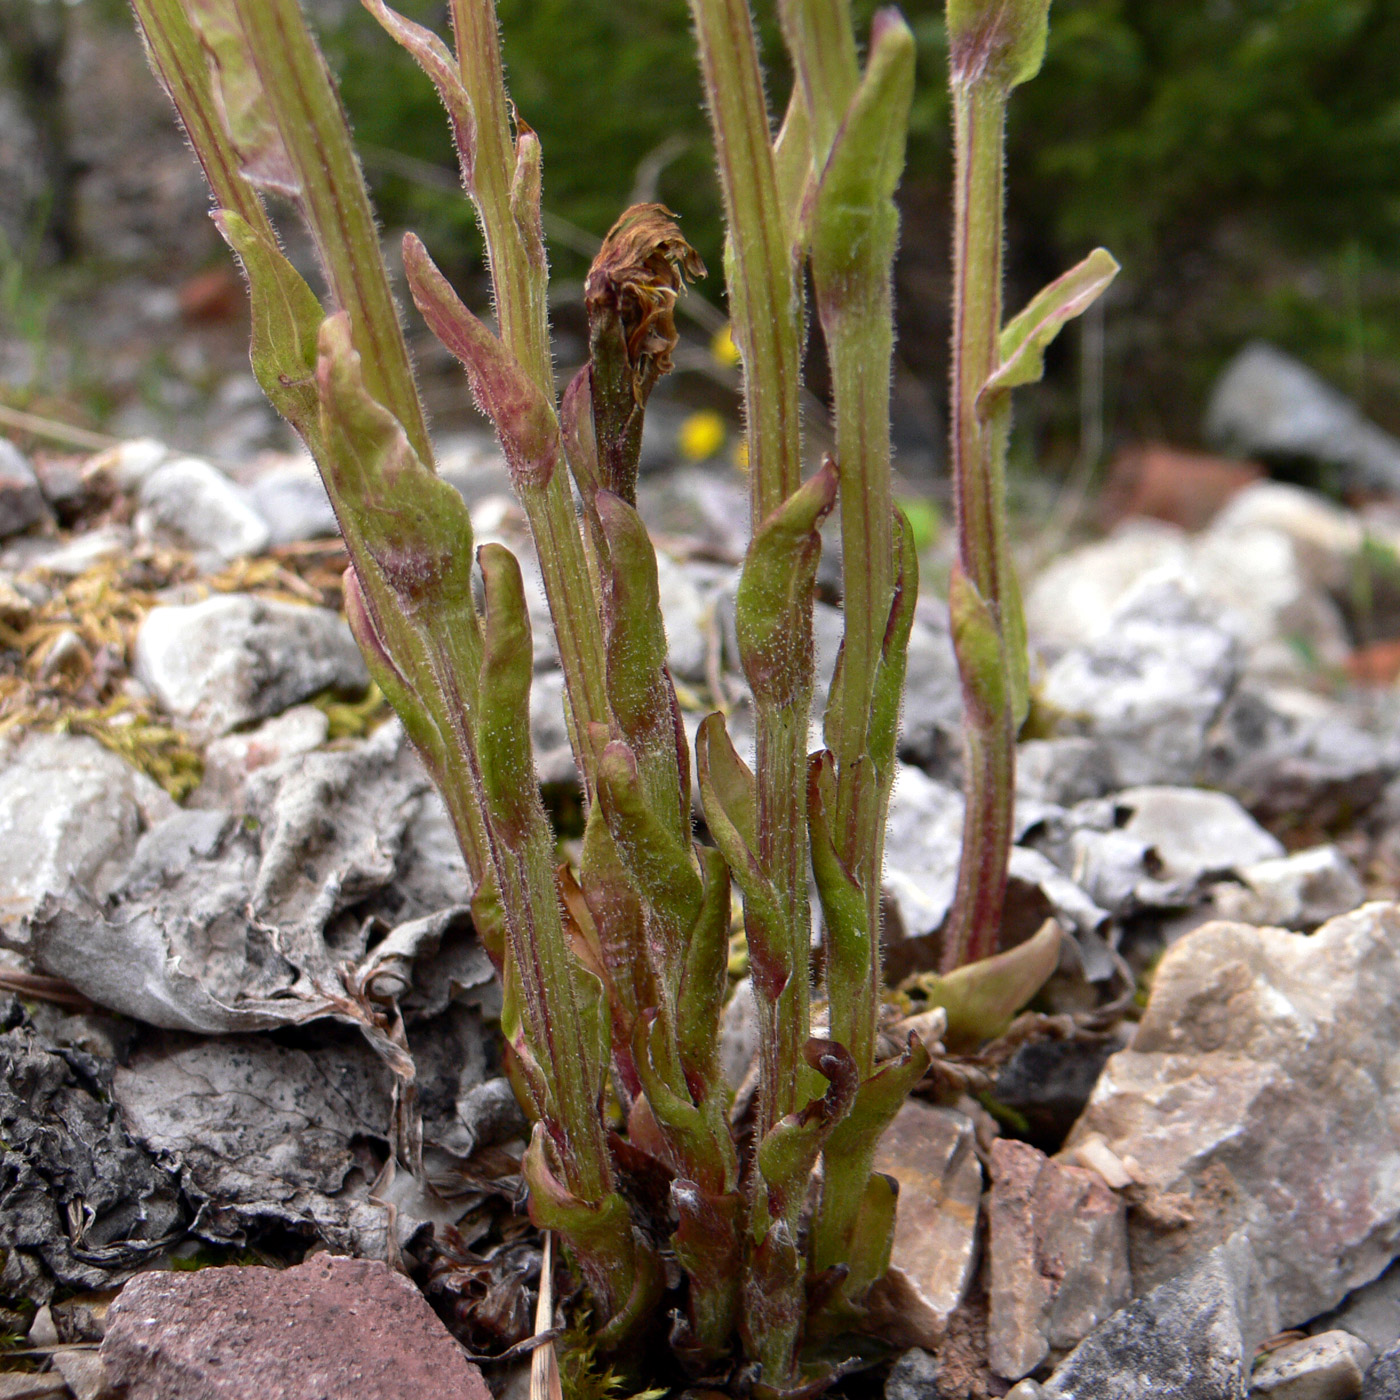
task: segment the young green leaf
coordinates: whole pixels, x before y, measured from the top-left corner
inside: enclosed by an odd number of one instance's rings
[[[464,366],[475,401],[496,428],[513,477],[532,486],[543,487],[549,482],[561,456],[560,430],[552,404],[501,341],[468,310],[430,258],[421,241],[410,232],[403,239],[404,267],[413,300],[436,336]]]
[[[1042,290],[1021,313],[1002,330],[999,343],[1000,365],[978,394],[979,410],[985,415],[997,397],[1019,386],[1040,380],[1044,371],[1043,353],[1067,323],[1087,310],[1107,289],[1120,270],[1117,261],[1105,249],[1095,249],[1082,262]]]
[[[959,661],[965,704],[984,727],[1003,713],[1008,700],[1008,682],[1000,627],[988,604],[959,562],[954,561],[950,577],[949,602],[950,624],[955,652]]]
[[[964,83],[989,82],[1005,92],[1037,75],[1043,63],[1047,43],[1050,0],[947,0],[947,25],[951,67],[955,81]]]
[[[1006,951],[963,966],[939,977],[920,979],[920,988],[929,1005],[945,1007],[948,1017],[945,1042],[951,1049],[971,1049],[1004,1031],[1016,1013],[1032,999],[1057,968],[1064,933],[1053,919],[1047,920],[1032,938]]]
[[[464,187],[470,194],[474,187],[474,167],[476,156],[476,122],[470,97],[462,82],[455,59],[441,39],[430,30],[408,19],[391,8],[381,0],[361,0],[390,36],[410,54],[432,81],[447,111],[457,151]]]

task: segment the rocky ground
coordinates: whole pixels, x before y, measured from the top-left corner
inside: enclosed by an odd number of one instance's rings
[[[342,555],[316,475],[301,457],[262,451],[228,470],[142,439],[89,456],[0,446],[0,618],[4,651],[0,829],[0,1240],[6,1348],[0,1395],[243,1395],[246,1375],[277,1373],[275,1394],[306,1394],[298,1367],[360,1365],[338,1394],[385,1395],[394,1355],[439,1347],[444,1368],[465,1363],[438,1316],[473,1356],[500,1356],[530,1336],[541,1257],[516,1204],[521,1123],[491,1040],[498,995],[465,908],[468,890],[442,806],[365,673],[338,608]],[[1136,517],[1041,567],[1026,589],[1037,662],[1035,711],[1021,750],[1008,940],[1020,941],[1053,915],[1071,935],[1050,988],[1002,1039],[973,1057],[944,1055],[882,1148],[882,1165],[904,1183],[894,1271],[881,1304],[903,1352],[885,1384],[888,1398],[986,1396],[1395,1396],[1400,1362],[1400,1061],[1400,710],[1392,683],[1400,528],[1386,504],[1354,510],[1247,472],[1203,529]],[[960,828],[959,697],[934,546],[916,622],[886,875],[893,1016],[915,1016],[953,890]],[[723,705],[738,736],[748,711],[731,627],[743,482],[718,463],[644,477],[641,508],[657,533],[672,662],[688,723]],[[443,472],[471,503],[478,535],[530,550],[492,442],[464,434],[443,442]],[[534,726],[542,778],[566,832],[573,795],[556,660],[536,586]],[[259,1317],[343,1312],[357,1298],[353,1357],[309,1354]],[[752,1071],[752,1005],[737,956],[725,1056],[738,1090]],[[839,570],[826,565],[816,623],[824,678],[839,634]],[[387,1259],[425,1289],[421,1349],[394,1310],[413,1309]],[[421,1119],[422,1179],[391,1165],[412,1158]]]
[[[0,361],[7,402],[111,434],[100,452],[26,434],[0,448],[0,1397],[406,1396],[420,1390],[484,1400],[477,1356],[494,1391],[521,1395],[542,1265],[539,1242],[518,1209],[521,1123],[491,1035],[499,996],[467,916],[465,874],[440,803],[366,675],[339,610],[343,556],[316,476],[260,399],[247,368],[242,295],[204,221],[201,183],[131,42],[119,47],[78,25],[66,59],[84,238],[121,273],[49,308],[24,289],[6,302]],[[1060,970],[1032,1011],[976,1056],[944,1054],[885,1142],[880,1165],[903,1183],[894,1272],[880,1301],[898,1360],[846,1386],[888,1400],[1400,1397],[1400,735],[1400,448],[1300,367],[1256,346],[1221,380],[1205,426],[1218,446],[1351,492],[1351,509],[1234,461],[1146,448],[1121,460],[1102,537],[1051,557],[1027,556],[1036,704],[1020,750],[1008,941],[1023,940],[1053,915],[1067,932]],[[961,819],[959,693],[940,590],[947,566],[935,539],[925,557],[886,870],[891,1016],[936,1025],[919,998],[953,893]],[[744,484],[725,460],[674,468],[678,407],[659,405],[640,505],[657,538],[673,668],[688,725],[720,706],[741,740],[747,713],[732,624]],[[478,536],[530,552],[495,446],[466,412],[456,372],[419,345],[444,473],[470,502]],[[565,842],[577,809],[555,658],[535,585],[534,742]],[[739,1094],[752,1082],[752,1006],[738,949],[724,1054]],[[829,540],[816,622],[823,684],[840,634],[840,576]],[[26,168],[13,113],[0,100],[0,178]]]

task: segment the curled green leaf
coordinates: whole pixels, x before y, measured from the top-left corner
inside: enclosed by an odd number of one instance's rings
[[[271,235],[259,231],[234,211],[222,210],[214,215],[217,228],[241,261],[249,281],[252,313],[251,364],[260,387],[276,410],[292,425],[313,450],[319,438],[316,374],[318,336],[325,314],[314,292],[279,249]]]
[[[950,626],[960,671],[965,705],[985,727],[1003,713],[1008,699],[1007,675],[1000,627],[988,604],[959,562],[955,561],[950,574],[949,604]]]
[[[481,546],[478,557],[485,586],[486,612],[479,695],[478,743],[482,784],[495,831],[514,848],[522,848],[536,819],[543,822],[532,758],[529,719],[529,695],[533,669],[530,625],[518,560],[504,546],[494,543]]]
[[[907,127],[914,86],[915,46],[913,34],[895,10],[884,10],[874,27],[866,69],[834,141],[817,186],[809,236],[815,273],[829,296],[845,294],[834,280],[856,268],[871,269],[884,278],[897,239],[898,219],[892,199],[904,167]]]
[[[464,186],[470,193],[473,189],[476,152],[476,122],[470,97],[462,82],[456,61],[444,42],[430,30],[406,18],[380,0],[361,1],[390,36],[410,54],[432,81],[447,111],[457,151]]]
[[[265,95],[262,82],[235,0],[187,0],[187,10],[209,55],[215,76],[214,93],[223,113],[225,129],[240,158],[245,176],[256,186],[292,198],[300,193],[300,183]]]
[[[1102,247],[1089,254],[1083,261],[1045,288],[1002,330],[999,342],[1000,365],[983,386],[978,397],[979,411],[985,416],[998,397],[1019,386],[1038,381],[1043,375],[1045,350],[1069,321],[1082,314],[1106,291],[1120,269],[1116,260]]]
[[[758,702],[776,706],[792,705],[811,683],[813,591],[821,547],[819,527],[836,503],[837,469],[831,459],[761,525],[749,545],[736,594],[736,628],[743,669]]]

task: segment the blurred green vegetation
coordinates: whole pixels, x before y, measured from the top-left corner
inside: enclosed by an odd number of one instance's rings
[[[1133,0],[1055,0],[1046,70],[1013,101],[1010,155],[1011,300],[1032,290],[1099,242],[1114,249],[1126,271],[1108,314],[1107,388],[1111,420],[1120,432],[1191,437],[1211,378],[1244,339],[1262,334],[1298,354],[1396,430],[1400,422],[1400,0],[1208,0],[1186,5]],[[510,85],[521,115],[543,139],[555,271],[565,279],[582,274],[585,251],[633,196],[658,197],[675,209],[712,269],[720,265],[718,202],[684,0],[500,0]],[[469,214],[442,176],[454,161],[431,86],[353,5],[326,35],[387,221],[419,227],[447,258],[466,264],[475,248]],[[949,163],[942,4],[917,0],[905,8],[919,38],[921,71],[906,185],[901,327],[906,360],[925,378],[942,370]],[[789,88],[770,3],[758,5],[775,114]],[[1072,342],[1059,352],[1060,419],[1069,420],[1075,370]],[[445,31],[442,0],[403,0],[409,15]]]
[[[1054,0],[1046,68],[1011,103],[1008,303],[1016,304],[1100,242],[1113,249],[1125,268],[1105,310],[1103,380],[1107,440],[1154,436],[1193,441],[1211,379],[1246,339],[1263,336],[1302,358],[1391,430],[1400,433],[1400,0]],[[509,83],[521,115],[543,140],[547,226],[558,289],[582,277],[593,245],[633,198],[658,198],[672,207],[714,274],[701,294],[719,303],[722,226],[685,0],[499,0]],[[469,209],[457,186],[449,132],[431,85],[355,0],[307,0],[339,78],[386,226],[416,228],[457,278],[468,283],[481,258]],[[920,69],[903,202],[905,221],[898,285],[901,359],[930,402],[942,401],[947,336],[949,151],[942,0],[909,0],[904,8],[918,38]],[[1080,435],[1079,332],[1054,347],[1046,389],[1017,407],[1028,456],[1040,463],[1073,457]],[[775,120],[791,86],[775,25],[776,0],[756,0]],[[447,0],[398,0],[407,15],[446,34]],[[0,14],[53,20],[66,6],[0,0]],[[14,315],[13,257],[0,250],[0,310]],[[122,0],[89,0],[84,8],[124,27],[131,22]],[[9,38],[9,58],[46,40],[45,24]],[[876,0],[854,0],[864,26]],[[820,356],[813,356],[813,389],[821,391]]]

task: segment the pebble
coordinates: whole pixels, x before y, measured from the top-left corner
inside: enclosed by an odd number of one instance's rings
[[[999,1137],[990,1150],[992,1184],[987,1205],[989,1277],[988,1360],[994,1373],[1014,1381],[1026,1376],[1053,1351],[1063,1352],[1079,1343],[1092,1329],[1129,1300],[1130,1293],[1125,1204],[1096,1173],[1050,1160],[1027,1143]]]
[[[1244,1240],[1237,1237],[1214,1249],[1188,1271],[1133,1300],[1090,1334],[1052,1375],[1042,1388],[1043,1400],[1244,1400],[1246,1371],[1260,1337],[1251,1332],[1246,1321],[1249,1294],[1257,1285],[1257,1267]]]
[[[271,544],[271,533],[265,520],[249,500],[246,493],[209,463],[194,457],[182,457],[157,466],[141,483],[138,493],[139,507],[135,522],[138,535],[148,539],[159,539],[196,551],[207,551],[225,560],[261,553]]]
[[[1361,1400],[1400,1400],[1400,1346],[1396,1346],[1375,1361],[1367,1371],[1363,1381]]]
[[[99,1355],[93,1352],[72,1350],[55,1352],[52,1362],[77,1400],[107,1400],[113,1393],[105,1367]]]
[[[1344,484],[1354,489],[1395,493],[1400,490],[1400,443],[1365,418],[1353,403],[1301,363],[1264,341],[1248,344],[1225,369],[1213,389],[1205,417],[1205,435],[1212,444],[1234,454],[1264,459],[1301,460],[1342,468]]]
[[[1361,1392],[1364,1373],[1373,1359],[1372,1349],[1363,1341],[1344,1331],[1335,1330],[1308,1337],[1268,1352],[1254,1368],[1249,1400],[1354,1400]]]
[[[0,926],[12,933],[46,896],[60,898],[76,888],[100,899],[121,875],[144,827],[175,811],[174,804],[160,787],[92,738],[84,736],[35,734],[8,750],[0,775],[0,916]]]
[[[1321,1320],[1320,1330],[1340,1328],[1365,1341],[1378,1356],[1400,1344],[1400,1264],[1393,1264],[1384,1274],[1350,1294],[1338,1309]]]
[[[61,1374],[51,1372],[43,1373],[27,1373],[6,1372],[0,1374],[0,1400],[55,1400],[69,1395],[68,1385]]]
[[[247,486],[247,498],[268,528],[271,544],[278,545],[336,536],[340,532],[337,519],[314,463],[305,456],[289,456],[262,470]]]
[[[909,1098],[900,1108],[876,1152],[875,1170],[893,1176],[900,1184],[900,1209],[897,1213],[890,1271],[880,1287],[895,1315],[891,1319],[895,1342],[909,1346],[936,1347],[968,1287],[977,1256],[977,1228],[982,1179],[972,1122],[960,1113]]]
[[[9,439],[0,437],[0,539],[17,534],[48,518],[50,513],[34,469],[28,459]]]
[[[1212,904],[1217,916],[1237,921],[1281,927],[1306,932],[1334,917],[1358,908],[1365,900],[1365,889],[1350,861],[1336,845],[1327,844],[1247,866],[1239,871],[1241,884],[1220,884],[1212,892]]]
[[[147,614],[138,631],[135,649],[135,673],[167,712],[213,736],[241,725],[273,716],[323,691],[363,692],[368,684],[368,672],[344,619],[329,610],[240,594],[225,594],[195,604],[158,607]]]
[[[127,1400],[293,1400],[323,1396],[359,1400],[403,1400],[404,1396],[431,1395],[438,1400],[490,1400],[485,1382],[413,1284],[378,1261],[319,1255],[287,1270],[246,1267],[211,1268],[189,1273],[146,1273],[129,1283],[114,1306],[100,1354],[116,1387]]]
[[[885,1382],[884,1400],[939,1400],[941,1393],[938,1383],[939,1363],[936,1357],[920,1346],[903,1351],[896,1360]]]
[[[1129,589],[1107,616],[1103,632],[1094,640],[1065,652],[1048,670],[1040,694],[1044,702],[1063,714],[1060,733],[1084,733],[1105,745],[1114,765],[1115,785],[1192,783],[1203,758],[1207,732],[1238,679],[1241,657],[1238,641],[1219,621],[1210,617],[1190,581],[1173,576],[1147,575]]]

